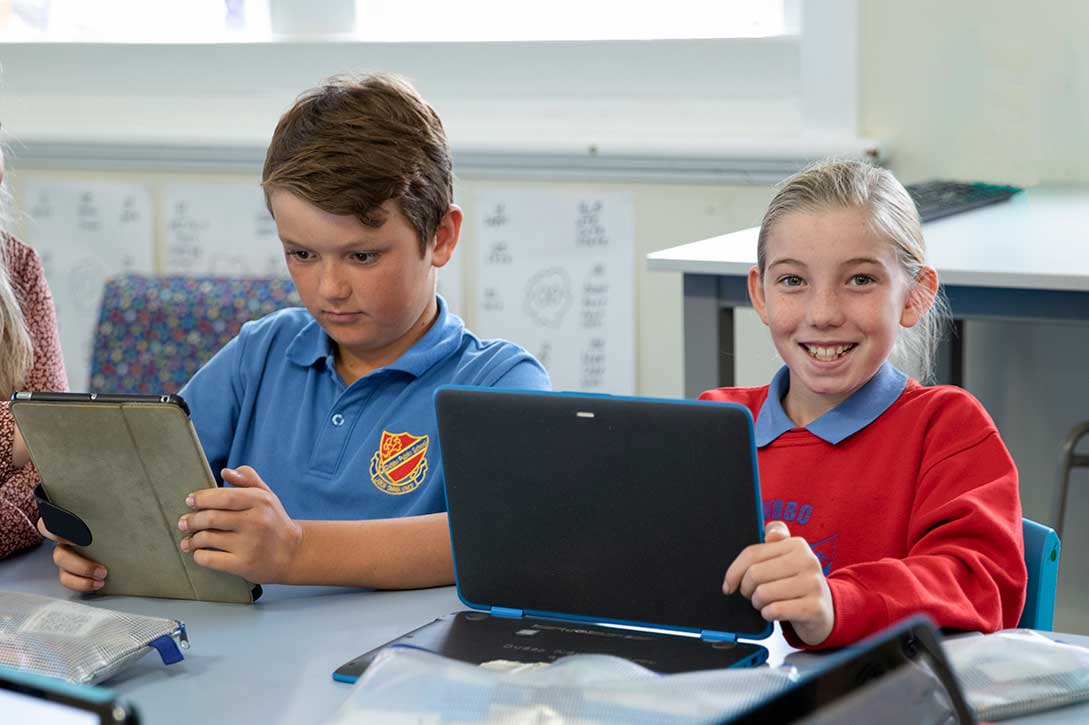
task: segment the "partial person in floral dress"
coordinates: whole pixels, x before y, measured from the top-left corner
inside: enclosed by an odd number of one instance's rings
[[[10,411],[10,396],[16,390],[47,391],[67,390],[67,381],[62,359],[53,301],[39,257],[33,250],[2,230],[6,219],[0,218],[0,540],[0,559],[18,550],[37,545],[41,539],[36,527],[38,512],[32,492],[40,480]],[[3,158],[0,154],[0,184],[3,179]]]

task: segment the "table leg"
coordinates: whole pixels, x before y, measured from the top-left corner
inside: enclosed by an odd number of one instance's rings
[[[718,279],[712,275],[686,275],[684,277],[684,394],[687,399],[695,398],[705,390],[731,384],[734,378],[733,337],[733,313],[731,308],[722,308],[718,294]]]

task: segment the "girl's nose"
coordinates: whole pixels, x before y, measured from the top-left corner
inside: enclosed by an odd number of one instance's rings
[[[821,328],[838,326],[843,321],[843,313],[839,298],[834,290],[822,290],[811,298],[807,316],[810,324],[815,327]]]

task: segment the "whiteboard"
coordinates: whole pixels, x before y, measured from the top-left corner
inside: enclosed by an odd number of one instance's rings
[[[554,389],[627,394],[635,393],[634,204],[631,192],[585,192],[514,189],[481,192],[477,206],[477,259],[478,281],[475,300],[475,327],[479,336],[505,338],[526,347],[549,371]]]
[[[45,177],[23,176],[23,208],[27,216],[25,239],[39,254],[55,301],[60,337],[70,388],[76,391],[87,391],[94,333],[98,318],[103,287],[107,278],[123,273],[151,273],[153,269],[153,233],[151,192],[148,186],[134,183],[55,180]]]
[[[168,274],[231,276],[287,276],[287,269],[274,221],[266,207],[262,189],[254,182],[176,182],[163,185],[160,230],[165,252],[163,271]]]

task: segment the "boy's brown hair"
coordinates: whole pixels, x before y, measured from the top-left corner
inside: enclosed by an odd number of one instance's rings
[[[272,190],[285,190],[332,214],[356,216],[366,226],[379,227],[386,220],[380,204],[393,199],[418,234],[422,257],[452,201],[452,162],[445,131],[437,114],[407,81],[395,75],[377,74],[368,76],[336,76],[303,93],[278,122],[267,152],[261,183],[267,200]]]

